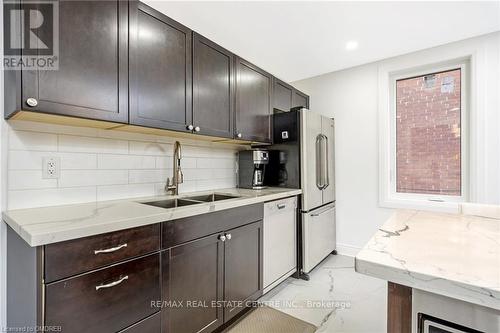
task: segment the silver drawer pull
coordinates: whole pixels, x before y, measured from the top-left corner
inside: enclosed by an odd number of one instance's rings
[[[112,282],[108,284],[103,284],[95,287],[96,291],[100,289],[108,288],[113,287],[121,283],[126,280],[128,280],[128,275],[121,277],[119,280]]]
[[[119,250],[123,248],[127,247],[127,243],[125,243],[118,246],[106,249],[96,250],[94,250],[94,254],[96,255],[100,253],[111,253]]]
[[[278,209],[282,209],[286,208],[286,204],[282,204],[284,203],[280,204],[277,204],[277,207]]]

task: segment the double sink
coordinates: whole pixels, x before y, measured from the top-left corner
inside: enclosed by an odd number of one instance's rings
[[[225,194],[215,193],[210,194],[201,195],[172,199],[168,199],[149,202],[141,203],[148,205],[167,209],[204,203],[232,199],[240,197],[238,196],[234,196]]]

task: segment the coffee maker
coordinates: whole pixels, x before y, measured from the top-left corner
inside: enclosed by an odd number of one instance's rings
[[[256,149],[252,150],[248,150],[239,152],[239,188],[262,189],[267,188],[264,186],[265,170],[266,166],[269,161],[269,155],[268,151],[260,149]]]

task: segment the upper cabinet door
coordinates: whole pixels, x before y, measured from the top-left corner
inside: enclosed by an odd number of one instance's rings
[[[193,32],[193,122],[195,133],[232,138],[233,134],[234,92],[234,55],[228,51],[200,35]]]
[[[309,108],[309,96],[299,91],[295,90],[294,90],[292,102],[293,107],[302,107]]]
[[[121,1],[59,1],[59,70],[27,70],[22,72],[22,109],[87,118],[126,123],[128,119],[128,3]],[[36,99],[36,106],[27,105],[28,98]]]
[[[274,89],[273,93],[274,99],[273,108],[276,109],[287,112],[291,109],[292,105],[293,87],[274,77]]]
[[[131,12],[130,19],[130,83],[131,87],[130,110],[130,124],[181,131],[191,131],[188,127],[192,122],[191,79],[192,75],[191,60],[191,30],[157,11],[143,4],[134,1],[130,3]]]
[[[271,103],[272,91],[272,76],[268,73],[246,61],[238,57],[236,61],[237,70],[236,89],[236,122],[235,135],[237,139],[247,140],[261,142],[271,142],[271,126],[270,126],[272,107]]]

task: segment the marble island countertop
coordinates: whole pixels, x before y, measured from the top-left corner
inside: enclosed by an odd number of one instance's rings
[[[357,272],[387,280],[396,283],[495,309],[500,310],[500,219],[458,214],[448,214],[418,211],[401,210],[396,212],[376,233],[362,250],[356,255],[355,264]]]
[[[168,195],[91,203],[13,210],[2,212],[3,220],[31,246],[37,246],[115,231],[197,215],[268,201],[301,194],[301,189],[271,188],[260,190],[238,189],[233,188],[219,190],[188,193],[177,196]],[[143,204],[141,203],[161,200],[188,197],[198,195],[209,194],[213,192],[238,196],[237,198],[197,204],[167,209]]]

